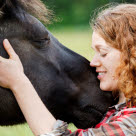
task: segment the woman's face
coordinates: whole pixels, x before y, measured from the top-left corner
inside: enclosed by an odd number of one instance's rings
[[[92,48],[94,49],[95,53],[95,54],[90,64],[92,67],[96,67],[96,71],[98,74],[98,78],[100,81],[100,88],[104,91],[113,91],[118,90],[117,83],[118,81],[116,76],[115,78],[115,74],[116,70],[120,63],[120,59],[121,53],[120,51],[114,48],[107,44],[105,40],[96,32],[93,32],[92,39]]]

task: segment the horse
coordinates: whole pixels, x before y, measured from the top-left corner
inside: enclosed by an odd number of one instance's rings
[[[0,55],[6,58],[9,57],[2,45],[3,39],[8,38],[15,51],[19,56],[22,62],[24,68],[24,72],[30,80],[37,92],[43,102],[56,119],[60,119],[68,122],[72,122],[79,128],[87,128],[96,125],[103,117],[109,106],[112,106],[115,102],[111,92],[103,92],[99,87],[99,82],[97,78],[97,74],[94,68],[90,67],[90,62],[86,59],[73,51],[67,48],[58,41],[46,28],[39,20],[41,20],[47,23],[50,21],[49,18],[51,16],[51,12],[46,7],[40,0],[0,0]],[[11,91],[7,89],[0,87],[0,125],[13,125],[23,123],[26,121]]]

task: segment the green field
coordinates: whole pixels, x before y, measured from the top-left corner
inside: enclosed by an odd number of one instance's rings
[[[85,28],[79,29],[80,30],[73,28],[74,29],[69,28],[65,29],[62,28],[58,30],[52,30],[53,35],[62,43],[69,48],[85,57],[90,60],[92,57],[93,53],[91,53],[91,47],[90,49],[91,41],[91,31],[89,29]],[[29,128],[27,124],[23,125],[21,125],[6,127],[0,127],[0,136],[33,136],[33,135]],[[70,129],[74,130],[75,129],[73,125],[70,125]]]

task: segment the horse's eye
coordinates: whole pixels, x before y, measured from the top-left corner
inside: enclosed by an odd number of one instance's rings
[[[44,45],[48,45],[50,41],[50,38],[43,38],[45,39],[41,39],[35,40],[33,41],[35,46],[38,48],[42,48],[46,46]]]

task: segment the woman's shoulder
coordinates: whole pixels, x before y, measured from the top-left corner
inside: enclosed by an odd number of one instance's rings
[[[136,107],[128,108],[124,103],[122,107],[122,105],[117,106],[116,109],[115,115],[111,118],[109,122],[116,121],[120,121],[126,123],[128,123],[128,121],[132,123],[133,122],[136,127]]]

